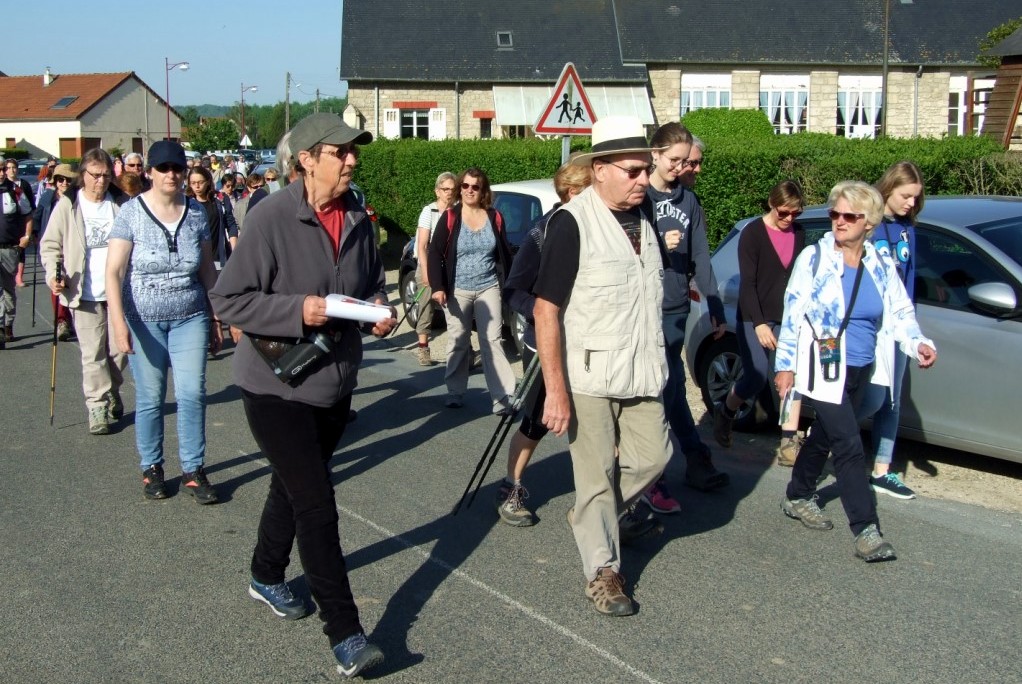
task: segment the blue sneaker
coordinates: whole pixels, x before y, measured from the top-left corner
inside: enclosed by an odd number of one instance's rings
[[[347,678],[354,677],[384,662],[384,654],[378,647],[368,642],[365,634],[360,632],[349,637],[333,647],[333,653],[338,663],[337,670],[341,675]]]
[[[249,595],[254,599],[262,602],[269,606],[275,615],[290,620],[298,620],[309,614],[309,610],[302,599],[294,596],[285,582],[274,584],[263,584],[252,580],[248,589]]]
[[[870,476],[870,483],[874,491],[886,494],[895,498],[906,500],[914,499],[916,495],[915,492],[904,484],[896,473],[889,472],[884,475],[878,477]]]

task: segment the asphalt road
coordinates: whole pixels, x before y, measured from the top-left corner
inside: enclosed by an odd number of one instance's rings
[[[585,600],[578,553],[564,519],[573,502],[566,439],[547,438],[525,478],[540,523],[531,529],[513,529],[498,522],[491,503],[505,454],[501,453],[474,507],[453,518],[449,515],[498,420],[490,414],[481,374],[473,375],[464,409],[443,408],[442,366],[422,369],[402,346],[413,338],[406,332],[393,341],[369,341],[354,404],[360,411],[332,461],[342,537],[364,625],[388,656],[379,678],[396,682],[1019,682],[1022,516],[925,497],[906,505],[885,498],[879,502],[884,531],[899,553],[898,561],[871,566],[853,558],[850,536],[833,485],[821,491],[837,529],[815,533],[782,516],[778,506],[788,473],[741,444],[717,460],[733,477],[729,490],[707,495],[682,488],[682,462],[672,460],[667,473],[684,505],[683,514],[667,518],[664,536],[625,551],[625,572],[641,610],[631,618],[600,617]],[[248,565],[269,471],[250,434],[230,374],[230,349],[208,365],[207,469],[223,503],[200,508],[186,494],[151,503],[142,498],[132,422],[135,393],[125,388],[127,415],[115,435],[88,436],[76,345],[58,345],[56,418],[49,426],[50,333],[48,307],[30,327],[30,292],[22,289],[17,341],[0,353],[0,412],[4,424],[0,460],[0,682],[317,682],[338,678],[318,617],[286,623],[247,597]],[[178,471],[172,393],[167,426],[168,477],[176,491]],[[305,592],[297,557],[288,575]]]

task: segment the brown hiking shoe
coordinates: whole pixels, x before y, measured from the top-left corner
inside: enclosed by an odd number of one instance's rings
[[[431,352],[429,346],[419,346],[416,350],[415,354],[420,366],[433,366],[434,364],[431,356]]]
[[[585,586],[585,594],[593,603],[596,610],[602,614],[612,616],[628,616],[634,614],[634,606],[631,600],[624,592],[624,586],[625,578],[608,567],[598,569],[596,578]]]
[[[790,438],[781,438],[780,442],[775,452],[777,465],[787,467],[794,467],[797,456],[802,444],[802,440],[797,436]]]

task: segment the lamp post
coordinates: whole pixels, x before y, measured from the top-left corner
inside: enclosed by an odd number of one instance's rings
[[[885,0],[884,11],[883,53],[881,93],[881,109],[880,136],[887,136],[888,85],[889,55],[890,42],[889,37],[890,15],[890,0]]]
[[[245,109],[244,94],[249,91],[254,92],[258,91],[258,86],[254,85],[246,87],[242,82],[241,85],[241,99],[240,110],[241,126],[242,140],[245,140],[246,136],[245,117]],[[248,146],[243,144],[243,148]]]
[[[170,111],[169,82],[169,74],[171,70],[178,68],[182,71],[188,71],[190,64],[186,61],[179,62],[174,64],[169,63],[169,59],[165,57],[165,70],[166,86],[165,95],[166,112],[167,134],[167,139],[171,140]]]

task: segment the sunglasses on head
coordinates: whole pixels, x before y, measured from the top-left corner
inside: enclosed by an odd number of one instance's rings
[[[159,172],[164,174],[171,173],[182,174],[186,168],[179,165],[167,162],[155,166],[154,168]]]
[[[779,219],[786,219],[790,217],[794,218],[797,217],[803,213],[802,209],[791,211],[783,210],[779,209],[775,209],[777,215]]]
[[[471,189],[474,192],[478,192],[481,190],[481,186],[478,184],[471,184],[467,182],[462,182],[461,187],[463,190],[467,190]]]
[[[866,217],[864,213],[842,212],[838,212],[834,210],[831,210],[827,212],[829,217],[833,222],[841,218],[848,223],[853,223]]]

